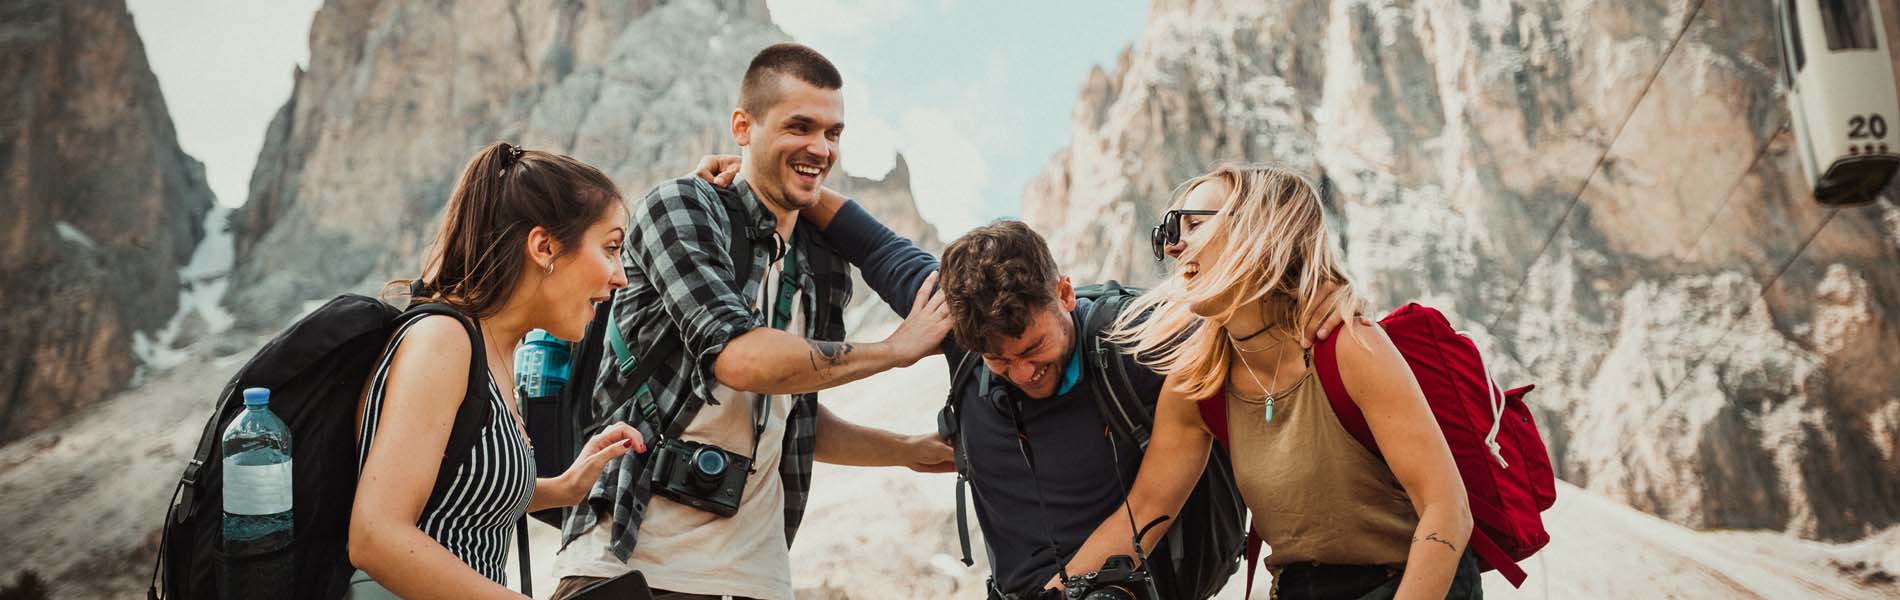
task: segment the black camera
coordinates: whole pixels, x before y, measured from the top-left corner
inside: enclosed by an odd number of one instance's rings
[[[1159,600],[1160,596],[1152,578],[1145,568],[1137,566],[1131,557],[1124,555],[1117,555],[1107,559],[1102,567],[1094,572],[1064,579],[1067,600]]]
[[[724,517],[733,516],[738,510],[752,460],[713,445],[670,439],[660,442],[651,459],[656,461],[652,476],[653,492],[665,498]]]

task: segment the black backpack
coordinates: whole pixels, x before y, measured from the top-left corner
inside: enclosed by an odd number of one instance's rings
[[[1204,600],[1219,592],[1240,565],[1247,537],[1246,520],[1247,510],[1232,473],[1230,458],[1225,448],[1217,444],[1211,449],[1206,469],[1166,535],[1165,553],[1150,553],[1150,561],[1167,561],[1174,575],[1171,581],[1157,581],[1162,598]],[[1131,300],[1143,291],[1112,282],[1076,287],[1076,296],[1094,301],[1083,325],[1083,358],[1091,368],[1087,384],[1094,387],[1098,406],[1113,435],[1123,443],[1133,443],[1145,451],[1152,431],[1155,398],[1143,398],[1134,388],[1118,349],[1104,337]],[[939,431],[952,439],[958,475],[956,520],[964,565],[971,565],[967,516],[968,458],[955,436],[960,431],[959,390],[973,379],[986,380],[989,373],[972,352],[956,365],[945,409],[939,415]],[[1129,464],[1124,472],[1132,478],[1139,467]]]
[[[480,335],[473,323],[445,304],[420,304],[403,311],[374,298],[345,293],[305,316],[260,349],[222,389],[192,457],[175,489],[166,517],[148,598],[220,598],[225,563],[241,569],[245,563],[281,559],[281,552],[289,552],[296,571],[293,585],[286,586],[283,598],[333,600],[345,596],[354,569],[348,559],[347,533],[358,473],[356,410],[364,385],[383,355],[387,342],[400,325],[429,314],[453,315],[467,328],[472,344],[469,391],[485,389],[486,365]],[[241,391],[254,386],[271,389],[270,410],[288,425],[292,439],[294,540],[287,549],[271,555],[221,559],[222,517],[222,462],[218,451],[222,432],[243,409]],[[439,494],[478,439],[480,427],[492,416],[489,403],[464,401],[457,412],[437,480]],[[529,591],[526,544],[520,551],[522,590]]]

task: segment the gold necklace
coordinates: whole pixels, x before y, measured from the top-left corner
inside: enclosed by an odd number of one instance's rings
[[[1274,406],[1276,398],[1274,391],[1277,387],[1277,364],[1281,357],[1282,352],[1276,351],[1274,363],[1275,369],[1272,376],[1272,386],[1263,385],[1251,365],[1243,359],[1241,361],[1246,372],[1255,383],[1264,390],[1264,422],[1271,422],[1274,415]]]

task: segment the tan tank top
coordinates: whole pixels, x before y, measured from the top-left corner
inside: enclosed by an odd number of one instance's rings
[[[1273,421],[1265,421],[1264,401],[1225,394],[1235,478],[1253,517],[1253,527],[1271,549],[1265,563],[1271,567],[1308,562],[1331,564],[1403,566],[1418,519],[1410,500],[1387,465],[1354,439],[1340,424],[1315,373],[1310,367],[1297,383],[1275,399]]]

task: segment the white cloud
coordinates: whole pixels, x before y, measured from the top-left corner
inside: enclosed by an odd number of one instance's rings
[[[874,108],[876,95],[866,75],[871,42],[877,28],[901,17],[909,5],[868,0],[767,0],[773,21],[796,40],[823,52],[839,70],[844,82],[846,133],[842,142],[840,167],[848,174],[875,179],[884,177],[895,166],[895,152],[900,133]]]
[[[906,156],[911,169],[912,190],[922,216],[938,228],[941,235],[947,240],[983,223],[983,193],[989,182],[989,167],[966,119],[935,106],[907,110],[899,121],[901,140],[898,147]]]
[[[767,0],[775,23],[797,40],[822,52],[837,66],[844,80],[846,134],[843,139],[841,168],[850,175],[877,179],[886,176],[895,164],[895,153],[902,151],[910,168],[912,189],[921,215],[949,239],[986,221],[992,157],[985,149],[1018,142],[1018,133],[998,125],[990,112],[1006,109],[1008,57],[999,51],[988,54],[981,76],[965,80],[941,82],[942,91],[923,102],[881,99],[875,82],[866,76],[873,62],[890,58],[873,50],[876,43],[890,25],[912,15],[909,10],[933,10],[928,4],[898,3],[875,0]],[[936,11],[948,10],[954,0],[943,0]]]
[[[895,155],[900,133],[886,121],[866,111],[851,109],[851,102],[847,100],[847,128],[841,144],[842,159],[840,165],[847,174],[874,179],[881,179],[889,173],[895,165]]]
[[[803,41],[822,37],[859,34],[899,19],[910,6],[908,2],[891,2],[887,0],[768,0],[767,4],[774,23],[796,39]]]
[[[850,175],[880,179],[894,167],[896,147],[901,134],[876,110],[875,94],[856,57],[862,53],[853,53],[834,60],[846,82],[844,90],[846,128],[841,143],[842,159],[840,165]]]

